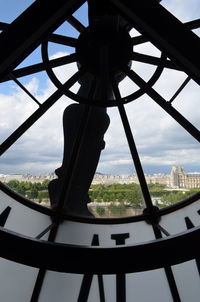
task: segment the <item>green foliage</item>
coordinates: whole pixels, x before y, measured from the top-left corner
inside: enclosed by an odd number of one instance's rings
[[[48,191],[46,190],[41,190],[43,191],[39,191],[38,194],[38,198],[41,199],[48,199],[49,197]]]
[[[150,183],[152,184],[148,184],[148,187],[150,191],[155,191],[153,190],[157,191],[164,190],[165,189],[165,185],[159,184],[154,184]]]
[[[41,182],[20,181],[16,180],[12,180],[7,183],[7,184],[11,189],[20,194],[29,198],[30,199],[35,199],[37,198],[41,199],[45,198],[49,198],[48,191],[48,185],[50,181],[48,180],[44,180],[44,181],[40,183]]]
[[[36,199],[38,197],[38,193],[37,189],[31,189],[33,190],[25,191],[25,196],[29,198],[30,199]]]
[[[126,209],[125,205],[122,203],[119,205],[117,205],[113,203],[111,203],[108,207],[108,209],[112,212],[110,213],[119,215],[124,213]]]
[[[189,191],[185,192],[179,191],[172,191],[167,194],[165,194],[161,197],[161,201],[165,206],[168,205],[166,206],[172,205],[190,196],[194,194],[194,191]]]
[[[117,184],[107,185],[101,184],[103,185],[97,184],[99,185],[91,185],[90,192],[89,190],[89,195],[91,199],[99,202],[113,202],[117,201],[121,203],[126,203],[131,205],[135,207],[141,207],[142,203],[142,197],[141,193],[140,186],[136,184]]]
[[[133,184],[117,184],[107,185],[103,184],[91,185],[89,192],[89,195],[92,201],[103,202],[110,202],[109,210],[113,213],[119,214],[123,212],[128,205],[134,208],[142,208],[144,203],[143,202],[140,186],[137,184],[131,183]],[[47,201],[49,199],[48,188],[49,180],[45,180],[42,182],[34,182],[26,181],[11,180],[7,184],[11,189],[31,199],[37,199],[41,201],[43,200]],[[148,186],[151,196],[156,197],[160,197],[161,205],[162,207],[174,204],[190,196],[200,189],[193,189],[184,192],[182,191],[165,190],[164,185],[154,184],[149,184]],[[105,214],[105,208],[96,206],[97,215],[102,216]]]
[[[47,179],[45,180],[41,183],[39,183],[40,185],[40,190],[47,190],[48,188],[48,186],[50,182],[51,181]]]
[[[97,206],[96,208],[96,212],[99,216],[103,216],[105,213],[105,208],[103,207]]]

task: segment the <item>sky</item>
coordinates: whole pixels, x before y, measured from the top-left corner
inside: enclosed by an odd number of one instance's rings
[[[138,99],[124,106],[125,108],[145,173],[169,173],[172,165],[179,165],[184,167],[187,172],[200,171],[199,153],[199,144],[175,121],[148,96],[143,95]],[[51,173],[61,165],[63,153],[63,140],[62,119],[63,111],[72,101],[64,95],[49,111],[26,132],[0,159],[0,174],[23,173]],[[102,153],[97,169],[98,172],[112,174],[131,174],[135,171],[127,141],[118,111],[116,107],[107,110],[110,120],[110,125],[105,135],[106,146]],[[0,137],[1,143],[31,114],[39,107],[13,82],[11,81],[0,85]],[[200,89],[195,82],[190,81],[172,104],[175,108],[199,129],[200,125],[199,114],[199,103]],[[41,102],[45,101],[56,89],[48,78],[46,72],[42,72],[19,79],[31,93]],[[199,18],[200,6],[200,0],[163,0],[162,4],[178,18],[183,22]],[[168,101],[187,77],[185,73],[173,70],[165,69],[160,78],[155,84],[154,89]],[[30,0],[0,0],[0,21],[10,23],[25,9],[34,1]],[[131,68],[147,81],[152,76],[155,70],[154,66],[133,61]],[[62,83],[76,72],[78,66],[74,63],[54,69],[57,76]],[[74,50],[69,47],[65,47],[49,42],[49,54],[51,58],[67,55]],[[134,46],[134,51],[154,56],[160,57],[160,51],[150,43],[145,43],[139,46]],[[126,77],[119,85],[122,96],[128,95],[139,88]],[[78,38],[79,33],[66,23],[55,32]],[[19,66],[41,62],[39,48]],[[87,7],[85,6],[74,15],[87,26]],[[137,36],[138,34],[135,30],[131,30],[130,35]],[[77,91],[79,87],[75,85],[72,90]]]

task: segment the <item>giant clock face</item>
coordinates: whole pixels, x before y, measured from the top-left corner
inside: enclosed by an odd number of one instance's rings
[[[12,148],[20,148],[20,141],[43,117],[62,96],[66,96],[78,104],[69,108],[84,108],[76,112],[76,124],[70,117],[71,111],[66,111],[68,122],[65,135],[66,142],[62,167],[57,172],[58,182],[53,184],[52,209],[45,208],[15,193],[3,184],[0,185],[0,239],[1,243],[0,256],[1,277],[0,296],[5,302],[18,301],[114,301],[199,301],[200,292],[199,285],[200,264],[198,256],[200,251],[198,243],[200,214],[199,193],[170,207],[159,209],[153,205],[145,178],[141,160],[129,120],[128,109],[132,112],[129,106],[142,102],[147,104],[144,108],[144,115],[150,99],[174,120],[195,142],[200,140],[198,124],[178,106],[172,104],[186,88],[189,82],[197,86],[200,82],[200,69],[198,57],[200,46],[199,38],[192,31],[200,26],[199,20],[182,23],[163,7],[168,4],[160,1],[137,1],[131,4],[127,1],[89,1],[89,11],[88,26],[81,23],[78,19],[78,9],[85,1],[62,1],[45,4],[37,0],[20,16],[10,24],[1,23],[0,77],[2,85],[13,80],[35,103],[33,111],[18,127],[3,140],[0,151],[2,156],[6,156]],[[144,213],[134,217],[102,219],[80,215],[81,204],[77,201],[81,191],[81,186],[87,186],[98,159],[104,134],[107,127],[106,109],[112,107],[118,111],[132,162],[137,173],[144,201]],[[24,77],[40,73],[44,76],[44,72],[54,85],[54,91],[44,100],[38,100],[33,94],[30,88],[22,85]],[[158,91],[159,81],[165,81],[169,70],[181,74],[179,80],[183,80],[169,99],[163,97],[162,92]],[[51,58],[52,51],[56,48],[72,47],[74,52]],[[144,54],[141,46],[146,43],[157,50],[157,55]],[[78,32],[77,36],[66,35],[64,29],[66,21]],[[42,47],[40,61],[30,64],[31,56],[35,50],[38,59],[38,47]],[[143,63],[148,72],[139,72],[138,63]],[[76,71],[71,75],[70,63],[75,63]],[[130,89],[123,90],[128,78]],[[90,145],[93,135],[96,146]],[[65,68],[59,74],[57,67]],[[70,148],[70,158],[66,157]],[[102,125],[101,118],[106,120]],[[185,47],[189,42],[191,47]]]

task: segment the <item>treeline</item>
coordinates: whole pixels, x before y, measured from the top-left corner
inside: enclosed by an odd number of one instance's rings
[[[101,184],[97,185],[92,185],[89,194],[91,199],[100,202],[118,201],[122,204],[129,205],[133,207],[140,208],[144,208],[144,203],[140,187],[138,184],[121,184],[105,185]],[[148,188],[151,196],[156,204],[160,207],[169,206],[189,197],[200,189],[191,189],[187,191],[167,190],[165,186],[160,184],[148,184]]]
[[[102,202],[111,202],[110,207],[114,209],[118,203],[118,209],[130,206],[136,208],[144,208],[144,203],[140,187],[138,184],[133,183],[131,184],[114,184],[110,185],[102,184],[91,185],[89,192],[89,194],[91,201]],[[38,201],[49,200],[48,188],[49,180],[45,180],[41,182],[34,182],[26,181],[11,180],[7,184],[11,189],[30,199],[37,199]],[[171,205],[190,196],[195,193],[199,189],[192,189],[188,191],[180,191],[166,190],[164,185],[154,184],[148,184],[149,191],[151,196],[158,199],[157,204],[160,207]]]
[[[174,204],[191,196],[196,192],[200,190],[192,189],[188,191],[169,191],[166,195],[166,191],[161,195],[160,200],[160,204],[159,204],[161,207],[173,205]]]
[[[91,200],[99,202],[117,202],[122,203],[136,207],[142,207],[143,201],[143,199],[141,193],[140,186],[136,184],[132,183],[134,184],[120,184],[106,185],[102,184],[92,185],[89,191],[89,195],[91,199]]]
[[[49,180],[45,180],[41,182],[20,181],[17,180],[10,180],[7,184],[11,189],[20,194],[30,199],[37,199],[40,201],[44,199],[49,199],[48,188]]]

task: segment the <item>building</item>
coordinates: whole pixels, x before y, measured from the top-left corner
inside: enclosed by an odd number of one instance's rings
[[[51,180],[57,177],[56,176],[55,173],[48,173],[44,174],[39,174],[35,175],[31,174],[0,174],[0,180],[1,182],[6,183],[10,181],[11,180],[23,181],[32,182],[41,182],[47,179],[50,180]]]
[[[147,184],[160,184],[165,186],[169,188],[177,189],[181,189],[200,188],[200,172],[186,173],[182,167],[178,166],[173,166],[170,174],[159,173],[155,174],[145,174]],[[136,174],[126,175],[120,175],[106,174],[96,173],[92,182],[92,184],[104,184],[108,185],[115,184],[129,184],[134,183],[139,184],[138,178]],[[55,173],[47,173],[45,174],[39,174],[35,175],[29,174],[14,174],[6,175],[0,174],[0,181],[5,183],[11,180],[25,181],[36,182],[41,182],[47,179],[50,180],[56,178]]]
[[[184,167],[177,166],[173,166],[170,175],[170,187],[173,188],[188,188],[186,189],[193,188],[200,188],[200,172],[186,173],[185,172],[183,168]]]

